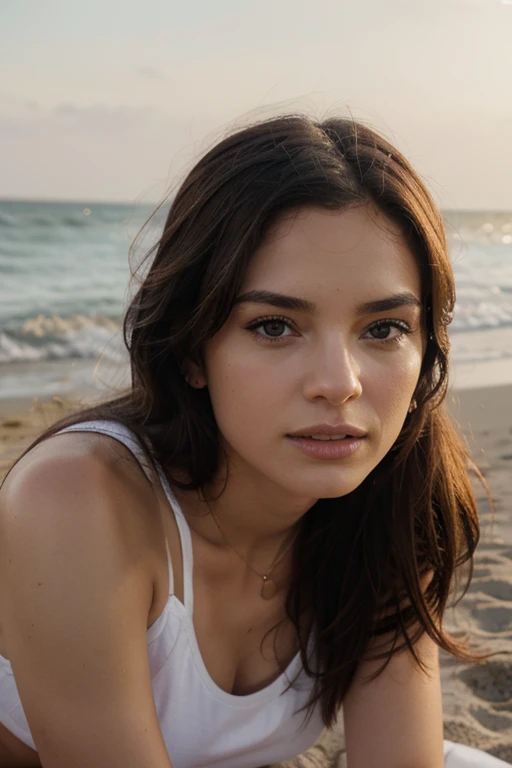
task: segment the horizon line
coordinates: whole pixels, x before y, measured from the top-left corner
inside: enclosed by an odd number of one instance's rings
[[[0,203],[6,202],[49,203],[67,203],[85,205],[98,204],[147,206],[158,206],[162,204],[162,200],[156,201],[145,201],[145,202],[133,200],[77,198],[45,198],[41,197],[37,198],[27,197],[6,197],[0,196]],[[439,210],[447,213],[451,212],[480,213],[512,213],[512,208],[479,208],[469,207],[447,208],[438,206]],[[164,205],[169,201],[165,201]]]

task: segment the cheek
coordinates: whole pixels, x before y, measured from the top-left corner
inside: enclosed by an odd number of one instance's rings
[[[236,434],[246,433],[249,428],[254,438],[267,427],[269,422],[275,422],[276,414],[282,413],[283,406],[286,401],[286,387],[283,383],[283,371],[276,365],[264,365],[257,355],[248,353],[248,350],[234,349],[228,350],[218,346],[207,361],[208,384],[212,405],[219,428],[228,440]]]
[[[422,360],[421,350],[417,350],[412,354],[405,356],[397,367],[391,367],[387,370],[386,375],[373,378],[367,389],[375,410],[379,415],[382,424],[395,431],[400,430],[406,415],[416,388],[420,373]]]

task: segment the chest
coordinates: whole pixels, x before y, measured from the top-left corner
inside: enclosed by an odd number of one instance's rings
[[[217,687],[227,693],[242,696],[261,690],[277,679],[296,655],[299,649],[296,629],[286,615],[285,604],[290,565],[283,562],[275,577],[281,589],[270,601],[261,597],[262,580],[232,552],[217,552],[186,531],[179,531],[175,518],[169,517],[166,529],[171,565],[172,593],[191,613],[193,638],[209,676]],[[155,598],[150,621],[154,621],[163,610],[169,593],[169,566],[164,548],[158,559],[158,570],[155,576]],[[182,536],[186,544],[182,548]]]
[[[298,652],[297,633],[291,621],[286,618],[283,594],[270,601],[263,601],[260,595],[261,584],[256,576],[250,582],[248,591],[235,582],[221,587],[215,584],[201,583],[198,576],[194,596],[194,630],[201,655],[210,676],[219,688],[234,695],[244,696],[263,689],[280,676]]]
[[[311,717],[305,722],[305,711],[312,689],[311,679],[300,676],[292,689],[288,685],[300,674],[300,659],[297,655],[297,634],[292,623],[286,620],[285,601],[286,589],[282,588],[272,600],[263,600],[261,596],[261,579],[233,561],[215,568],[209,568],[208,553],[202,558],[201,545],[185,544],[185,564],[177,540],[169,540],[174,583],[173,598],[168,604],[168,623],[149,648],[153,693],[162,733],[173,765],[179,768],[196,765],[212,768],[250,768],[288,760],[303,752],[315,742],[323,727],[319,707],[315,707]],[[193,552],[195,566],[191,570],[186,556]],[[166,587],[165,571],[162,566],[159,583]]]

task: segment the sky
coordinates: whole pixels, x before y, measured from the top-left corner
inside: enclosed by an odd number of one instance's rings
[[[512,0],[215,0],[86,0],[0,0],[0,198],[157,202],[176,185],[197,158],[226,133],[253,120],[285,112],[305,112],[319,118],[329,114],[353,115],[386,135],[412,162],[443,209],[512,210]]]

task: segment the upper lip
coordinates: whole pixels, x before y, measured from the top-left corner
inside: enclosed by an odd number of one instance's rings
[[[289,436],[300,436],[323,435],[349,435],[355,437],[364,437],[368,433],[363,429],[353,425],[344,423],[344,424],[331,425],[327,424],[318,424],[302,428],[291,433],[289,433]]]

